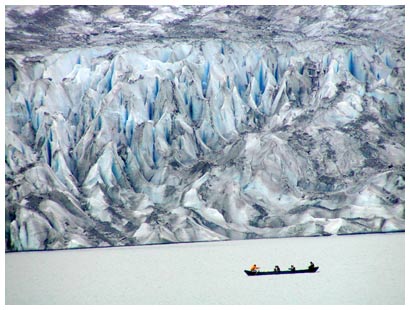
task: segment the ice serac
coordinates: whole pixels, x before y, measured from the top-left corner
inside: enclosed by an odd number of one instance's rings
[[[345,43],[312,46],[309,40],[300,40],[294,44],[255,40],[248,42],[216,38],[188,40],[144,41],[135,46],[76,47],[69,50],[55,50],[34,56],[13,51],[6,52],[6,145],[5,149],[6,177],[6,250],[11,251],[235,239],[400,231],[405,229],[404,128],[404,51],[390,42],[364,43],[355,39]],[[313,35],[315,27],[311,25],[306,35]]]

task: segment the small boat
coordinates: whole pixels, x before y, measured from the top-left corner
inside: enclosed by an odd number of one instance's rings
[[[308,273],[315,273],[319,268],[320,267],[316,266],[310,269],[295,270],[293,271],[289,270],[279,271],[256,271],[244,270],[245,273],[249,276],[253,276],[272,275],[280,275],[289,274]]]

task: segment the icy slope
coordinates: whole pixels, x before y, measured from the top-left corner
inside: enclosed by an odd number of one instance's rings
[[[188,41],[142,42],[133,47],[99,46],[27,53],[7,52],[6,58],[6,241],[8,250],[127,245],[150,243],[316,235],[404,230],[404,51],[390,44],[353,44],[313,45],[309,40],[291,44],[212,39],[202,40],[194,39]]]

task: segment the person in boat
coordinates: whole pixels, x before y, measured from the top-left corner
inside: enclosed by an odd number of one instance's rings
[[[290,265],[292,266],[288,269],[292,272],[295,272],[296,270],[296,269],[294,265]]]
[[[255,272],[259,269],[261,268],[259,267],[255,264],[250,267],[250,271]]]
[[[313,262],[310,262],[310,264],[308,268],[310,270],[314,270],[315,266]]]
[[[275,272],[280,272],[280,269],[278,265],[276,265],[274,269]]]

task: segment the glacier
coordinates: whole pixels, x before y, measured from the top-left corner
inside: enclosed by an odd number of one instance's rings
[[[105,7],[84,6],[30,7],[6,6],[5,124],[6,251],[15,251],[115,246],[160,243],[405,231],[404,7],[262,6],[236,7],[225,6],[183,7]],[[58,13],[65,17],[59,26],[54,18]],[[55,30],[45,30],[45,26],[54,25]],[[79,27],[68,26],[75,21]]]

